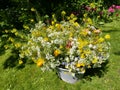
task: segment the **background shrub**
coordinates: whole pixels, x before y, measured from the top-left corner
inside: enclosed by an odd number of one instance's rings
[[[107,7],[111,6],[113,4],[120,4],[120,0],[109,0],[111,1],[106,0],[102,1],[104,0],[0,0],[1,5],[0,6],[0,29],[1,29],[0,33],[2,33],[2,30],[6,29],[17,28],[19,30],[24,28],[23,25],[27,25],[30,26],[32,25],[40,19],[43,19],[44,21],[44,16],[48,15],[50,19],[53,16],[51,15],[55,13],[58,20],[61,20],[60,16],[62,11],[64,10],[68,14],[74,13],[76,15],[80,18],[80,21],[82,21],[83,14],[87,12],[86,11],[85,6],[88,5],[93,2],[98,3],[102,5],[101,7],[98,6],[100,10],[95,12],[91,14],[91,11],[90,14],[91,18],[98,15],[99,13],[100,12],[98,11],[103,10]],[[102,20],[106,19],[106,16],[102,16]],[[31,8],[34,8],[35,10],[36,11],[31,11]],[[102,3],[99,3],[100,2]],[[103,7],[104,6],[106,7]]]

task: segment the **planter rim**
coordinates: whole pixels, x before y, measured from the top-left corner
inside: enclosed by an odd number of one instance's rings
[[[59,67],[57,68],[60,72],[61,70],[64,71],[70,72],[68,69]],[[82,71],[84,72],[76,72],[79,74],[84,74],[86,72]],[[71,71],[71,73],[72,73],[72,72]]]

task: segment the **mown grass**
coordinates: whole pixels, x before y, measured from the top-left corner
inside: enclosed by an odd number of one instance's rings
[[[70,84],[63,81],[59,79],[56,73],[51,71],[52,72],[42,72],[37,66],[33,64],[29,64],[25,65],[25,67],[19,69],[15,67],[11,68],[5,68],[4,69],[6,60],[8,60],[11,55],[12,55],[10,50],[5,51],[3,55],[3,53],[0,53],[1,54],[0,59],[0,90],[120,90],[120,84],[119,86],[120,80],[120,26],[120,21],[114,21],[114,22],[106,24],[104,24],[106,25],[101,27],[103,30],[103,34],[105,34],[107,33],[111,35],[110,44],[111,42],[111,52],[109,61],[105,69],[105,71],[96,69],[95,72],[90,71],[83,79],[74,84]],[[11,60],[12,62],[12,57]]]

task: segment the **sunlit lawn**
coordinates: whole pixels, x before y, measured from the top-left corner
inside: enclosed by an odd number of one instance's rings
[[[111,47],[111,53],[109,62],[106,67],[106,70],[104,71],[100,71],[100,70],[94,73],[93,72],[89,72],[83,79],[74,84],[69,84],[59,79],[56,73],[54,72],[42,72],[36,65],[32,64],[28,64],[23,68],[19,69],[15,67],[11,68],[3,68],[5,67],[5,63],[10,57],[12,55],[10,50],[7,50],[5,53],[0,53],[1,54],[0,59],[0,90],[120,90],[120,51],[120,21],[119,21],[104,25],[102,28],[104,34],[107,33],[111,35],[111,41],[110,39]],[[15,60],[11,58],[11,62]],[[2,50],[0,51],[1,52],[2,52]]]

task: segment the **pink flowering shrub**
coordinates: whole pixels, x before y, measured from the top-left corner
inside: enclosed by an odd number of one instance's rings
[[[119,10],[120,8],[120,6],[116,6],[115,8]]]
[[[108,14],[111,18],[112,16],[112,19],[118,18],[117,19],[120,17],[119,13],[120,15],[120,5],[113,5],[109,7],[108,12]]]
[[[111,7],[108,9],[108,12],[112,12],[111,13],[115,12],[115,9]]]
[[[109,7],[108,12],[114,12],[118,10],[120,10],[120,6],[116,5],[111,5],[113,6]]]

